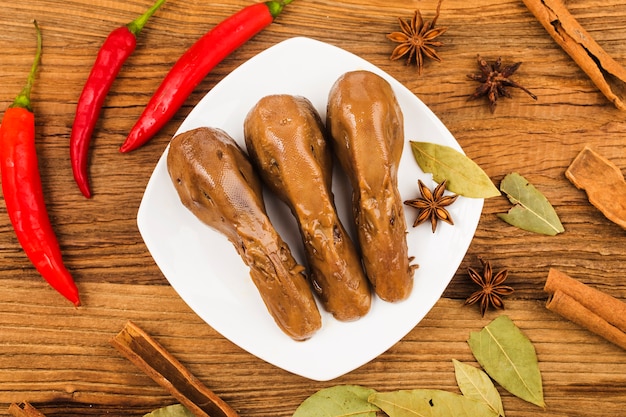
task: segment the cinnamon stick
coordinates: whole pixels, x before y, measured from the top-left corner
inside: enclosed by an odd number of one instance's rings
[[[547,308],[565,318],[619,346],[626,350],[626,334],[584,306],[576,300],[558,289],[551,297],[547,304]]]
[[[552,295],[545,306],[550,310],[619,346],[626,350],[626,304],[618,299],[582,283],[555,269],[550,269],[544,290]]]
[[[45,415],[39,411],[28,402],[23,402],[19,404],[13,403],[10,405],[8,410],[11,415],[15,417],[45,417]]]
[[[565,172],[566,177],[578,188],[585,191],[591,204],[600,210],[609,220],[626,229],[626,182],[620,168],[604,157],[586,146],[578,155]]]
[[[175,358],[157,342],[135,324],[129,321],[118,335],[113,338],[111,342],[117,349],[140,369],[165,389],[197,417],[239,417],[238,413],[216,394],[205,386],[194,376]]]
[[[561,0],[523,0],[527,7],[561,48],[568,54],[589,77],[602,93],[620,110],[626,110],[626,105],[624,101],[624,97],[626,90],[626,70],[600,47],[588,32],[575,19]]]

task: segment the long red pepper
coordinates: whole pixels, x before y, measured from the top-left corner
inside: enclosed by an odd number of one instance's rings
[[[220,23],[205,34],[184,53],[171,69],[148,103],[145,109],[120,148],[120,152],[129,152],[144,144],[152,137],[171,119],[194,89],[212,69],[231,53],[273,22],[287,4],[294,0],[283,0],[281,1],[268,1],[247,6]]]
[[[27,84],[4,114],[0,130],[0,166],[4,198],[8,214],[12,223],[18,239],[26,254],[39,272],[50,285],[75,305],[80,305],[78,291],[71,275],[64,265],[59,245],[49,219],[44,200],[35,143],[35,120],[31,105],[30,95],[42,53],[42,36],[36,22],[34,22],[37,32],[37,53],[28,78]]]
[[[99,51],[94,64],[78,101],[75,117],[70,138],[70,157],[74,178],[80,190],[85,197],[90,198],[91,194],[88,176],[88,159],[89,147],[94,130],[105,99],[113,83],[125,62],[135,49],[137,41],[136,37],[150,18],[166,0],[158,0],[151,8],[138,18],[126,25],[116,29],[109,34]]]

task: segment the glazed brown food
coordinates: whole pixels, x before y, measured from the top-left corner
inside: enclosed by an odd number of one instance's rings
[[[360,257],[336,213],[331,187],[332,179],[332,155],[325,139],[324,127],[316,110],[306,98],[287,95],[273,95],[262,98],[249,112],[244,123],[244,132],[246,144],[251,159],[264,181],[273,192],[288,205],[298,222],[314,288],[326,309],[338,320],[346,321],[358,319],[369,311],[371,302],[371,291],[361,265]]]
[[[220,129],[199,128],[176,136],[171,142],[167,157],[167,163],[169,174],[183,204],[202,221],[223,234],[232,242],[242,259],[250,269],[250,275],[269,311],[280,328],[294,340],[305,340],[312,336],[321,326],[321,318],[308,282],[304,274],[304,268],[295,261],[289,248],[275,230],[266,214],[260,183],[246,155],[231,137]]]
[[[404,144],[403,116],[391,86],[379,76],[367,71],[354,71],[342,75],[331,88],[327,111],[327,124],[336,154],[353,187],[353,210],[366,273],[378,296],[387,301],[398,301],[407,298],[412,290],[414,269],[408,256],[406,237],[407,230],[402,201],[397,188],[397,172]]]

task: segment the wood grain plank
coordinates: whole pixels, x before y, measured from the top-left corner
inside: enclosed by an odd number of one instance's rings
[[[66,259],[82,293],[84,306],[75,310],[43,282],[19,247],[4,207],[0,205],[0,416],[4,416],[9,402],[28,400],[50,416],[139,416],[173,400],[115,352],[108,342],[129,318],[140,324],[193,372],[246,417],[290,416],[303,398],[330,384],[355,383],[381,390],[422,387],[456,390],[451,359],[474,363],[465,339],[498,315],[492,312],[482,319],[476,308],[463,306],[463,300],[476,289],[467,276],[467,267],[479,267],[478,255],[489,259],[495,269],[509,269],[509,282],[517,291],[505,300],[508,313],[537,346],[548,407],[544,414],[557,417],[622,415],[626,399],[626,353],[546,310],[542,288],[550,266],[626,301],[626,232],[603,217],[563,175],[568,166],[584,145],[593,146],[625,171],[625,114],[612,107],[518,0],[444,0],[438,25],[448,27],[440,52],[442,63],[428,61],[421,77],[405,62],[388,60],[394,46],[384,35],[398,29],[397,17],[409,18],[418,7],[427,19],[433,17],[437,0],[386,2],[371,0],[297,0],[273,24],[215,68],[197,88],[171,122],[147,145],[126,156],[117,151],[148,99],[178,56],[201,34],[251,1],[233,0],[218,2],[169,0],[139,35],[137,49],[124,67],[109,94],[92,144],[90,171],[95,198],[85,201],[73,182],[67,146],[76,102],[100,44],[112,29],[133,19],[150,5],[150,0],[5,0],[0,17],[0,111],[4,111],[22,87],[34,53],[33,19],[37,19],[44,33],[44,54],[33,95],[37,124],[37,143],[46,201]],[[174,132],[201,97],[234,68],[268,47],[291,36],[309,36],[360,55],[398,79],[429,106],[455,136],[467,154],[487,172],[497,185],[508,172],[520,172],[548,197],[567,230],[556,238],[537,235],[509,226],[496,216],[511,207],[504,196],[487,200],[472,245],[439,303],[413,331],[377,359],[332,382],[312,382],[275,368],[233,345],[200,320],[173,291],[147,251],[136,226],[136,213],[151,172]],[[626,0],[582,0],[568,3],[572,13],[615,59],[626,65]],[[539,96],[536,102],[518,90],[512,90],[513,99],[502,99],[493,115],[483,100],[467,101],[477,85],[465,76],[477,70],[477,54],[494,61],[500,55],[505,63],[524,62],[513,78]],[[535,416],[542,411],[502,391],[508,417]]]

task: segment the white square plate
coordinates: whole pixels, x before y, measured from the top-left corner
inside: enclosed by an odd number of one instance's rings
[[[456,225],[439,224],[435,234],[428,223],[412,228],[417,211],[406,206],[409,253],[420,266],[416,271],[413,293],[406,301],[391,304],[375,298],[369,314],[356,322],[342,323],[322,311],[323,326],[312,338],[304,342],[293,341],[278,328],[269,314],[249,276],[249,272],[228,240],[202,223],[182,205],[167,173],[166,150],[160,159],[147,186],[138,213],[139,230],[154,260],[178,294],[201,318],[226,338],[252,354],[287,371],[315,380],[325,381],[341,376],[372,360],[395,344],[416,326],[438,300],[458,268],[474,235],[482,210],[483,200],[460,197],[449,209]],[[409,140],[434,142],[462,150],[453,136],[433,113],[410,91],[386,73],[364,60],[339,48],[307,38],[292,38],[276,45],[255,56],[224,78],[199,102],[179,128],[177,134],[201,126],[219,127],[225,130],[245,149],[243,137],[243,119],[255,103],[265,95],[282,93],[306,96],[325,119],[328,92],[335,80],[346,71],[364,69],[379,74],[391,83],[404,113],[406,143],[399,170],[399,190],[404,200],[419,197],[418,178],[433,188],[432,177],[420,170],[412,155]],[[304,264],[303,249],[296,224],[286,206],[266,193],[268,214],[298,260]],[[335,173],[333,188],[339,216],[350,231],[350,185]]]

